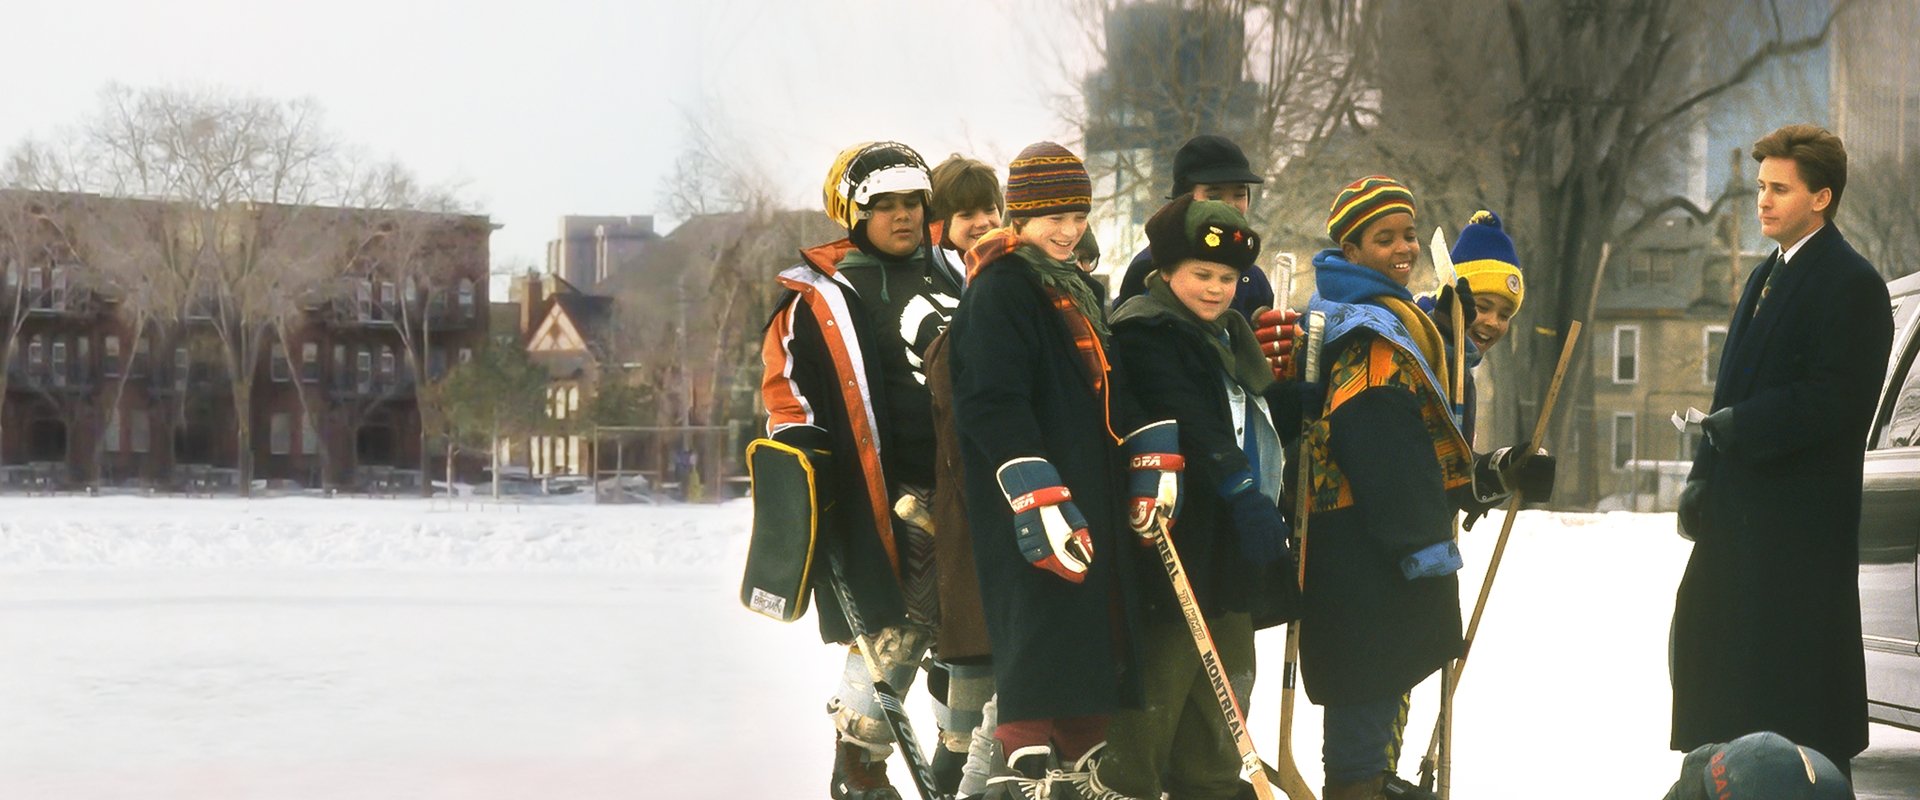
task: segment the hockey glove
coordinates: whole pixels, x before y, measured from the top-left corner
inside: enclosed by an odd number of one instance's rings
[[[1227,481],[1230,485],[1222,490],[1231,512],[1241,554],[1246,560],[1259,567],[1266,567],[1278,562],[1287,555],[1292,531],[1280,513],[1276,503],[1261,493],[1250,473],[1243,471]]]
[[[1402,559],[1400,566],[1403,576],[1410,581],[1425,578],[1441,577],[1452,574],[1463,568],[1463,561],[1456,542],[1449,540],[1425,547]]]
[[[1185,462],[1179,451],[1178,425],[1174,420],[1162,420],[1140,428],[1127,436],[1124,443],[1129,462],[1129,527],[1135,532],[1143,546],[1152,545],[1159,535],[1162,523],[1170,527],[1179,514],[1180,504],[1181,475]]]
[[[1697,541],[1705,534],[1705,481],[1696,479],[1687,481],[1679,498],[1677,518],[1679,535],[1689,541]]]
[[[1541,449],[1523,461],[1518,457],[1525,451],[1525,445],[1516,445],[1499,449],[1476,460],[1473,481],[1473,491],[1476,499],[1484,503],[1496,502],[1516,491],[1522,492],[1529,501],[1545,501],[1551,499],[1557,463],[1555,458]]]
[[[1437,299],[1432,316],[1438,320],[1447,322],[1443,329],[1451,327],[1451,316],[1454,310],[1453,299],[1456,293],[1459,297],[1462,311],[1462,328],[1470,328],[1477,318],[1478,312],[1474,294],[1466,278],[1459,278],[1454,286],[1442,287]]]
[[[1040,458],[1018,458],[1003,464],[997,472],[997,479],[1014,513],[1016,543],[1027,560],[1036,567],[1076,584],[1083,582],[1094,554],[1086,520],[1071,501],[1071,495],[1050,463]]]
[[[1292,377],[1292,353],[1295,342],[1300,333],[1300,313],[1283,308],[1263,311],[1257,314],[1253,322],[1255,337],[1268,359],[1276,380],[1286,380]]]

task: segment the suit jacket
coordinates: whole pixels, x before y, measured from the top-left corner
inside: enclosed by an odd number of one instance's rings
[[[1760,730],[1773,730],[1839,761],[1852,757],[1868,744],[1858,585],[1858,545],[1864,444],[1884,376],[1892,335],[1889,295],[1879,275],[1829,221],[1802,247],[1761,300],[1762,287],[1780,266],[1778,253],[1751,273],[1732,319],[1719,368],[1712,409],[1733,409],[1733,426],[1701,443],[1689,480],[1704,481],[1703,520],[1678,593],[1672,631],[1674,708],[1671,747],[1682,750]]]

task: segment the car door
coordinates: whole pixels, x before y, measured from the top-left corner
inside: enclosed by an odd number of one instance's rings
[[[1920,339],[1914,332],[1916,294],[1905,293],[1896,300],[1893,311],[1899,334],[1883,396],[1866,448],[1863,481],[1859,584],[1861,593],[1863,646],[1866,658],[1870,714],[1877,719],[1909,726],[1920,725],[1920,571],[1916,556],[1920,556],[1920,371],[1915,362]]]

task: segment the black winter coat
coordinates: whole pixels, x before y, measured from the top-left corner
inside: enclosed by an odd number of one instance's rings
[[[1311,514],[1306,546],[1306,610],[1301,627],[1302,669],[1308,698],[1319,705],[1347,705],[1379,701],[1408,691],[1462,651],[1462,626],[1457,575],[1407,580],[1398,568],[1401,557],[1423,545],[1447,539],[1456,502],[1444,487],[1441,467],[1414,393],[1397,386],[1369,387],[1338,407],[1329,418],[1329,450],[1350,484],[1355,505]],[[1369,347],[1371,335],[1345,338],[1342,347]],[[1325,363],[1336,361],[1338,352],[1327,352]]]
[[[1108,399],[1094,392],[1068,328],[1021,256],[1014,253],[982,266],[970,282],[948,332],[955,407],[966,476],[966,503],[994,667],[1002,722],[1112,713],[1138,701],[1136,662],[1123,632],[1132,627],[1135,601],[1126,579],[1143,552],[1126,524],[1124,464],[1116,437],[1134,429],[1123,425],[1138,418],[1116,407],[1126,388],[1118,369],[1110,373]],[[1041,457],[1054,465],[1088,523],[1095,553],[1084,583],[1075,585],[1031,565],[1017,548],[1012,511],[995,475],[1002,464],[1019,457]]]
[[[832,453],[828,471],[821,479],[829,507],[824,510],[808,579],[823,641],[844,643],[854,638],[831,584],[830,556],[840,557],[850,594],[869,633],[907,621],[906,604],[900,581],[899,548],[894,536],[891,500],[897,487],[882,468],[882,451],[893,444],[882,361],[875,349],[886,339],[873,330],[859,295],[836,267],[853,245],[844,239],[803,251],[803,262],[781,273],[778,280],[786,290],[763,334],[763,399],[768,411],[768,434],[773,439],[798,446],[824,448]],[[844,375],[836,363],[861,364],[861,369]],[[957,287],[959,278],[939,266],[939,274]]]
[[[1171,535],[1204,614],[1210,617],[1224,612],[1253,612],[1257,628],[1281,624],[1297,615],[1298,595],[1295,565],[1289,558],[1263,570],[1242,558],[1230,507],[1218,491],[1228,478],[1250,466],[1233,425],[1230,397],[1222,365],[1206,331],[1187,320],[1163,315],[1125,319],[1114,324],[1113,349],[1125,366],[1131,390],[1149,417],[1178,421],[1181,454],[1186,457],[1181,510]],[[1160,620],[1178,623],[1183,619],[1162,563],[1151,555],[1140,558],[1136,579],[1145,607]],[[1274,384],[1265,394],[1276,432],[1297,424],[1298,402],[1290,384]],[[1284,469],[1283,463],[1262,464],[1265,471]],[[1248,402],[1247,414],[1258,413],[1256,405]]]
[[[1712,408],[1734,408],[1734,431],[1726,440],[1701,444],[1689,480],[1704,481],[1703,522],[1677,595],[1672,631],[1673,749],[1684,750],[1768,729],[1838,760],[1857,754],[1868,744],[1858,583],[1863,447],[1886,369],[1892,335],[1889,296],[1879,275],[1830,222],[1810,239],[1775,281],[1757,315],[1754,307],[1778,256],[1762,264],[1750,277],[1728,330]]]

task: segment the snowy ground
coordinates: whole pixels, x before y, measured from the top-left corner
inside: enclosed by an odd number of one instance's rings
[[[783,626],[742,611],[735,600],[748,510],[740,502],[716,508],[458,504],[409,500],[14,499],[0,501],[0,798],[441,798],[824,797],[831,734],[822,708],[841,654],[819,644],[811,620]],[[1666,751],[1668,697],[1665,664],[1667,618],[1686,552],[1669,515],[1553,515],[1530,512],[1520,518],[1459,695],[1454,784],[1458,797],[1659,798],[1676,775],[1679,755]],[[1875,748],[1857,761],[1863,797],[1920,797],[1920,735],[1874,726]],[[1250,723],[1263,754],[1274,753],[1278,681],[1257,688]],[[1318,709],[1305,703],[1295,729],[1299,767],[1318,785]],[[1403,772],[1410,772],[1427,739],[1436,689],[1417,692]],[[1498,528],[1497,514],[1466,537],[1473,592]],[[1261,634],[1264,665],[1277,670],[1281,633]],[[909,703],[929,728],[922,696]]]

